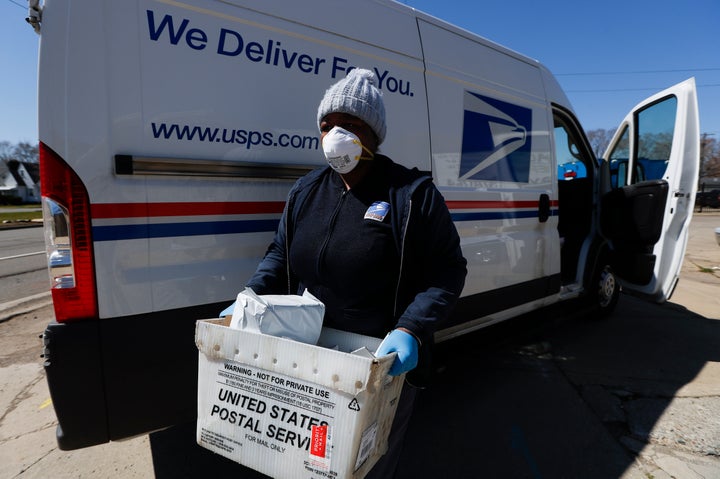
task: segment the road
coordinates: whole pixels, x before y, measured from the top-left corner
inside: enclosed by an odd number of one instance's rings
[[[0,230],[0,304],[16,299],[42,293],[48,291],[49,284],[43,230],[40,226],[6,230]]]
[[[420,394],[401,462],[402,478],[437,477],[530,478],[666,478],[699,479],[720,478],[720,329],[720,247],[715,243],[713,231],[720,222],[720,213],[702,213],[693,220],[681,281],[670,304],[653,305],[624,295],[614,316],[606,321],[592,321],[568,308],[554,309],[491,327],[437,348],[438,369],[431,386]],[[83,477],[102,478],[151,477],[154,471],[148,436],[71,452],[58,451],[54,441],[55,420],[42,371],[38,337],[52,313],[48,307],[0,323],[0,412],[0,474],[0,478]],[[183,436],[173,429],[152,435],[184,477],[192,477],[197,450],[188,447],[192,442],[192,429]],[[173,477],[172,468],[165,464],[156,477]],[[198,477],[213,475],[207,468]],[[233,477],[248,477],[236,472]]]

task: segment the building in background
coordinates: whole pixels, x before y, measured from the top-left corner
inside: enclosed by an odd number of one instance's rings
[[[17,160],[7,160],[0,163],[0,204],[13,204],[36,203],[40,203],[40,192],[39,169],[37,163],[22,162]]]

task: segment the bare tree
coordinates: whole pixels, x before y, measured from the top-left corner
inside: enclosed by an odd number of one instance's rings
[[[638,148],[638,157],[653,160],[666,160],[670,158],[673,137],[672,133],[646,133],[641,136]]]
[[[10,160],[14,159],[14,151],[15,147],[10,142],[6,141],[0,141],[0,161],[6,162]]]
[[[34,163],[38,163],[38,149],[37,145],[26,142],[21,142],[16,145],[14,152],[16,159],[22,162]]]
[[[598,129],[585,132],[595,156],[599,158],[604,154],[606,149],[611,141],[615,131],[607,129]]]
[[[720,178],[720,142],[715,138],[711,138],[709,134],[703,133],[701,137],[700,173],[700,178],[712,178],[710,177]]]
[[[15,144],[13,144],[7,141],[0,141],[0,160],[6,162],[11,160],[15,160],[27,163],[38,163],[38,146],[27,142],[22,142]]]

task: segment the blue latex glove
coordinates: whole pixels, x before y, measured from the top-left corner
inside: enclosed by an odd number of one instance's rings
[[[218,317],[220,318],[224,318],[224,317],[232,314],[234,310],[236,302],[233,302],[232,304],[221,312]]]
[[[418,360],[418,342],[413,335],[399,329],[395,329],[385,338],[376,353],[377,357],[384,356],[396,352],[397,356],[390,369],[388,374],[392,376],[397,376],[409,371],[416,367]]]

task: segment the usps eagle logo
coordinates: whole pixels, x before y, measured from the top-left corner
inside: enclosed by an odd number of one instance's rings
[[[478,94],[466,91],[464,95],[464,118],[459,180],[481,180],[515,182],[528,182],[530,169],[532,118],[532,110],[528,108]]]

